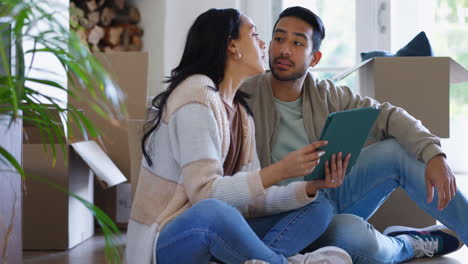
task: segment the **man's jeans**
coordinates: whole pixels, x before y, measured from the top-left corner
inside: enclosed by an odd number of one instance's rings
[[[365,221],[369,218],[397,187],[401,186],[418,206],[449,228],[455,231],[467,245],[468,241],[468,200],[458,189],[456,195],[447,208],[442,211],[437,210],[437,203],[438,199],[437,192],[431,205],[426,202],[425,166],[422,162],[418,161],[401,147],[396,140],[390,139],[379,142],[363,150],[357,162],[345,179],[343,185],[338,188],[325,191],[334,207],[335,215],[328,229],[308,250],[312,250],[325,246],[337,246],[343,248],[352,256],[354,263],[400,263],[413,257],[413,249],[408,243],[401,239],[384,236]]]
[[[223,202],[213,199],[204,200],[197,203],[164,227],[159,236],[156,249],[157,263],[161,264],[168,263],[207,263],[213,257],[225,263],[242,263],[251,259],[258,259],[273,264],[287,264],[286,258],[295,254],[318,238],[327,228],[332,218],[333,209],[328,199],[322,199],[320,195],[317,200],[299,209],[285,213],[271,216],[247,220],[241,215],[237,209]],[[265,220],[270,224],[266,230]]]

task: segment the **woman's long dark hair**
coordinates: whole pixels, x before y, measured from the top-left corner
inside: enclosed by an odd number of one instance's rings
[[[218,90],[218,85],[223,80],[227,57],[226,50],[230,39],[238,39],[241,22],[241,15],[239,11],[235,9],[210,9],[196,18],[188,33],[184,51],[179,65],[171,71],[171,76],[167,78],[164,82],[169,84],[167,89],[155,97],[152,101],[152,105],[156,111],[156,116],[149,122],[145,126],[144,133],[141,144],[143,154],[148,164],[152,166],[152,161],[146,150],[146,142],[150,136],[159,126],[164,113],[167,100],[170,95],[177,86],[188,77],[195,74],[202,74],[208,76],[217,87],[206,87]],[[247,94],[237,90],[234,100],[240,103],[250,115],[253,115],[245,100]]]

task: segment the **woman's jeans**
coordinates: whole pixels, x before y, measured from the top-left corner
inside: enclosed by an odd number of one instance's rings
[[[337,246],[346,250],[352,257],[355,264],[366,263],[378,264],[385,263],[399,263],[413,258],[413,249],[408,243],[401,239],[385,236],[376,230],[366,221],[396,188],[401,186],[417,205],[443,224],[457,233],[466,245],[468,241],[468,200],[458,189],[456,195],[447,208],[442,211],[437,210],[437,203],[438,199],[437,192],[431,204],[426,203],[425,165],[416,159],[402,148],[396,140],[390,139],[372,145],[362,151],[356,164],[345,178],[343,185],[338,188],[325,190],[334,207],[335,215],[327,231],[314,243],[307,250],[313,250],[325,246]]]
[[[327,199],[321,199],[296,210],[276,215],[246,220],[237,209],[221,201],[213,199],[208,199],[199,202],[164,227],[159,236],[157,243],[156,255],[158,264],[173,263],[208,263],[210,259],[215,258],[225,263],[242,263],[248,260],[255,259],[262,260],[272,264],[288,263],[286,258],[297,253],[318,238],[326,229],[331,220],[333,208]]]

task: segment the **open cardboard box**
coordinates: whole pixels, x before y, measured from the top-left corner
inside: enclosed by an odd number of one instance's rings
[[[89,202],[93,203],[94,174],[104,186],[111,187],[127,180],[97,144],[93,141],[67,142],[65,148],[65,154],[60,146],[56,146],[57,151],[55,161],[50,146],[45,153],[44,142],[39,134],[39,129],[25,122],[23,127],[24,131],[23,158],[24,169],[27,174],[33,175],[55,183]],[[90,211],[78,200],[45,183],[27,178],[26,183],[26,189],[23,199],[23,244],[24,250],[65,250],[70,249],[94,235],[94,219]]]
[[[389,102],[404,109],[413,116],[418,119],[433,133],[442,138],[449,138],[449,100],[450,84],[455,83],[468,82],[468,71],[455,61],[449,57],[377,57],[365,61],[335,76],[333,80],[340,80],[359,69],[359,87],[361,95],[370,97],[382,102]]]
[[[355,71],[359,71],[359,87],[361,96],[367,96],[382,102],[389,102],[396,106],[401,107],[417,119],[434,134],[442,138],[448,138],[450,134],[449,127],[449,106],[450,84],[455,83],[468,82],[468,71],[454,60],[448,57],[377,57],[363,62],[335,76],[333,80],[341,80]],[[398,188],[369,221],[380,231],[388,226],[393,225],[399,225],[417,227],[422,227],[434,224],[435,220],[416,205],[402,189]]]
[[[102,136],[98,139],[96,139],[107,154],[125,176],[132,186],[124,184],[124,185],[111,188],[105,190],[97,186],[95,189],[95,198],[96,204],[102,208],[120,227],[125,227],[128,221],[130,208],[132,202],[130,189],[135,189],[142,157],[140,145],[142,127],[146,121],[147,113],[148,62],[148,54],[145,52],[114,52],[110,53],[95,53],[96,56],[119,86],[125,95],[125,103],[127,107],[128,115],[128,119],[120,120],[118,126],[95,113],[86,102],[90,95],[85,93],[81,95],[84,100],[78,101],[71,98],[67,99],[76,107],[83,110],[85,114],[102,131]]]

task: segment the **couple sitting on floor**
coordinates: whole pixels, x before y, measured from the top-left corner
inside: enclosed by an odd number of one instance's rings
[[[128,264],[167,263],[207,263],[211,261],[227,263],[399,263],[414,258],[443,255],[455,251],[468,241],[468,200],[456,187],[455,178],[447,163],[438,139],[403,109],[354,94],[348,87],[336,85],[329,80],[317,80],[307,71],[321,60],[320,45],[326,34],[321,19],[310,10],[300,7],[292,7],[283,11],[276,22],[268,51],[270,72],[264,72],[265,44],[260,38],[251,19],[234,9],[211,9],[199,16],[189,30],[182,59],[167,81],[169,87],[152,101],[158,115],[149,124],[142,141],[144,156],[128,229],[126,255]],[[303,181],[303,177],[312,172],[324,153],[318,149],[328,143],[317,139],[330,112],[372,106],[380,109],[380,114],[370,134],[378,142],[364,149],[354,167],[346,174],[349,157],[337,152],[326,164],[326,179]],[[382,234],[366,221],[399,185],[424,210],[445,225],[418,229],[395,227]]]

